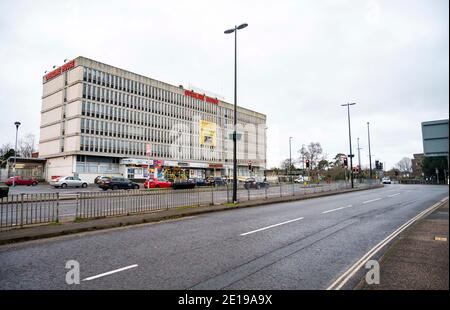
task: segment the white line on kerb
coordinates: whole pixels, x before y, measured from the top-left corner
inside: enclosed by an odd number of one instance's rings
[[[388,195],[388,197],[393,197],[401,194],[399,193],[395,193],[397,194]]]
[[[380,200],[383,198],[375,198],[377,199],[373,199],[368,201],[363,202],[363,204],[365,204]]]
[[[133,264],[135,265],[132,265],[118,269],[107,272],[97,275],[86,278],[81,281],[88,281],[92,280],[109,275],[115,273],[123,271],[129,269],[134,268],[139,266],[137,264]]]
[[[296,221],[302,220],[303,218],[304,217],[299,217],[301,218],[298,218],[291,220],[276,224],[272,225],[262,228],[248,232],[239,235],[242,236],[248,235],[250,234],[265,230],[282,225]]]
[[[324,214],[340,210],[352,207],[352,205],[347,205],[347,206],[334,209],[330,210],[328,210],[321,213]]]
[[[402,225],[388,236],[377,244],[362,257],[356,262],[345,272],[328,287],[327,290],[339,290],[347,283],[349,279],[353,277],[360,268],[365,265],[366,262],[397,236],[416,221],[438,208],[441,204],[449,199],[448,196],[420,213]]]

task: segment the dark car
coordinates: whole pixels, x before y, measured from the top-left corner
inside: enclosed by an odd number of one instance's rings
[[[109,189],[113,190],[120,189],[139,189],[140,185],[136,183],[129,180],[125,178],[115,177],[111,177],[113,178],[105,178],[100,180],[98,186],[105,191]]]
[[[196,185],[196,183],[194,179],[190,179],[186,180],[181,180],[173,182],[173,184],[172,186],[174,190],[179,189],[191,189],[195,187]]]
[[[196,184],[196,186],[206,186],[208,185],[205,179],[201,178],[195,178],[194,180]]]
[[[225,180],[223,178],[219,177],[210,177],[206,179],[206,185],[211,186],[225,186],[226,184]]]
[[[269,183],[263,179],[255,178],[247,178],[245,181],[244,185],[245,189],[249,189],[253,188],[256,189],[267,188],[269,187]]]
[[[98,184],[103,180],[108,179],[111,177],[103,176],[98,176],[94,179],[94,183],[97,184]]]

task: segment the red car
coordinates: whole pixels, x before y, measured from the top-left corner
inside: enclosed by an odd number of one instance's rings
[[[32,178],[24,178],[20,176],[15,176],[17,177],[11,177],[6,181],[5,182],[6,185],[11,186],[13,185],[13,179],[15,185],[21,185],[34,186],[38,184],[38,182],[36,179]]]
[[[171,182],[164,179],[163,179],[149,178],[151,179],[147,179],[144,183],[144,188],[167,188],[172,187],[172,183]]]

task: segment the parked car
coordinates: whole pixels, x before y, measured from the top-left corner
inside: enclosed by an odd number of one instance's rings
[[[105,176],[98,176],[94,179],[94,183],[97,184],[98,184],[103,180],[108,179],[111,177]]]
[[[382,179],[382,183],[385,184],[391,184],[391,181],[389,177],[383,177]]]
[[[110,177],[112,178],[107,178],[101,179],[98,185],[101,189],[105,191],[109,189],[113,190],[122,189],[138,189],[140,188],[139,184],[133,182],[126,178],[116,177]]]
[[[195,188],[196,184],[196,181],[193,179],[187,179],[189,180],[178,181],[174,182],[173,185],[173,189],[190,189]]]
[[[255,178],[251,177],[253,178],[247,178],[245,181],[244,185],[245,189],[249,189],[253,188],[256,189],[267,188],[269,187],[269,183],[263,179],[261,178]]]
[[[35,178],[31,178],[25,177],[18,176],[14,177],[11,177],[7,180],[5,182],[6,185],[11,186],[13,185],[13,180],[15,185],[20,185],[35,186],[39,183],[38,182]]]
[[[208,177],[206,180],[206,185],[211,186],[222,186],[226,185],[226,183],[224,179],[220,177]]]
[[[193,179],[195,182],[197,187],[198,186],[206,186],[208,185],[205,179],[201,178],[195,178]]]
[[[50,185],[56,188],[77,187],[81,187],[86,188],[88,185],[88,183],[84,181],[77,177],[71,176],[67,176],[65,177],[59,177],[49,182]]]
[[[309,181],[309,177],[307,176],[301,176],[294,180],[295,183],[302,183],[307,182]]]
[[[169,181],[162,178],[148,178],[144,183],[144,188],[167,188],[172,187],[172,182]]]

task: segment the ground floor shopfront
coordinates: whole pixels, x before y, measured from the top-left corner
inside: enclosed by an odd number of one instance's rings
[[[49,181],[55,177],[75,175],[92,184],[95,178],[100,175],[105,176],[111,176],[124,177],[134,180],[144,180],[150,177],[155,177],[164,178],[170,180],[180,180],[194,178],[222,177],[231,179],[233,175],[233,166],[214,163],[165,160],[155,159],[131,158],[118,158],[98,156],[77,155],[48,158],[46,164],[45,178]],[[248,170],[248,166],[238,166],[238,175],[239,179],[244,179],[250,176],[263,175],[263,169],[255,166],[252,172]]]

